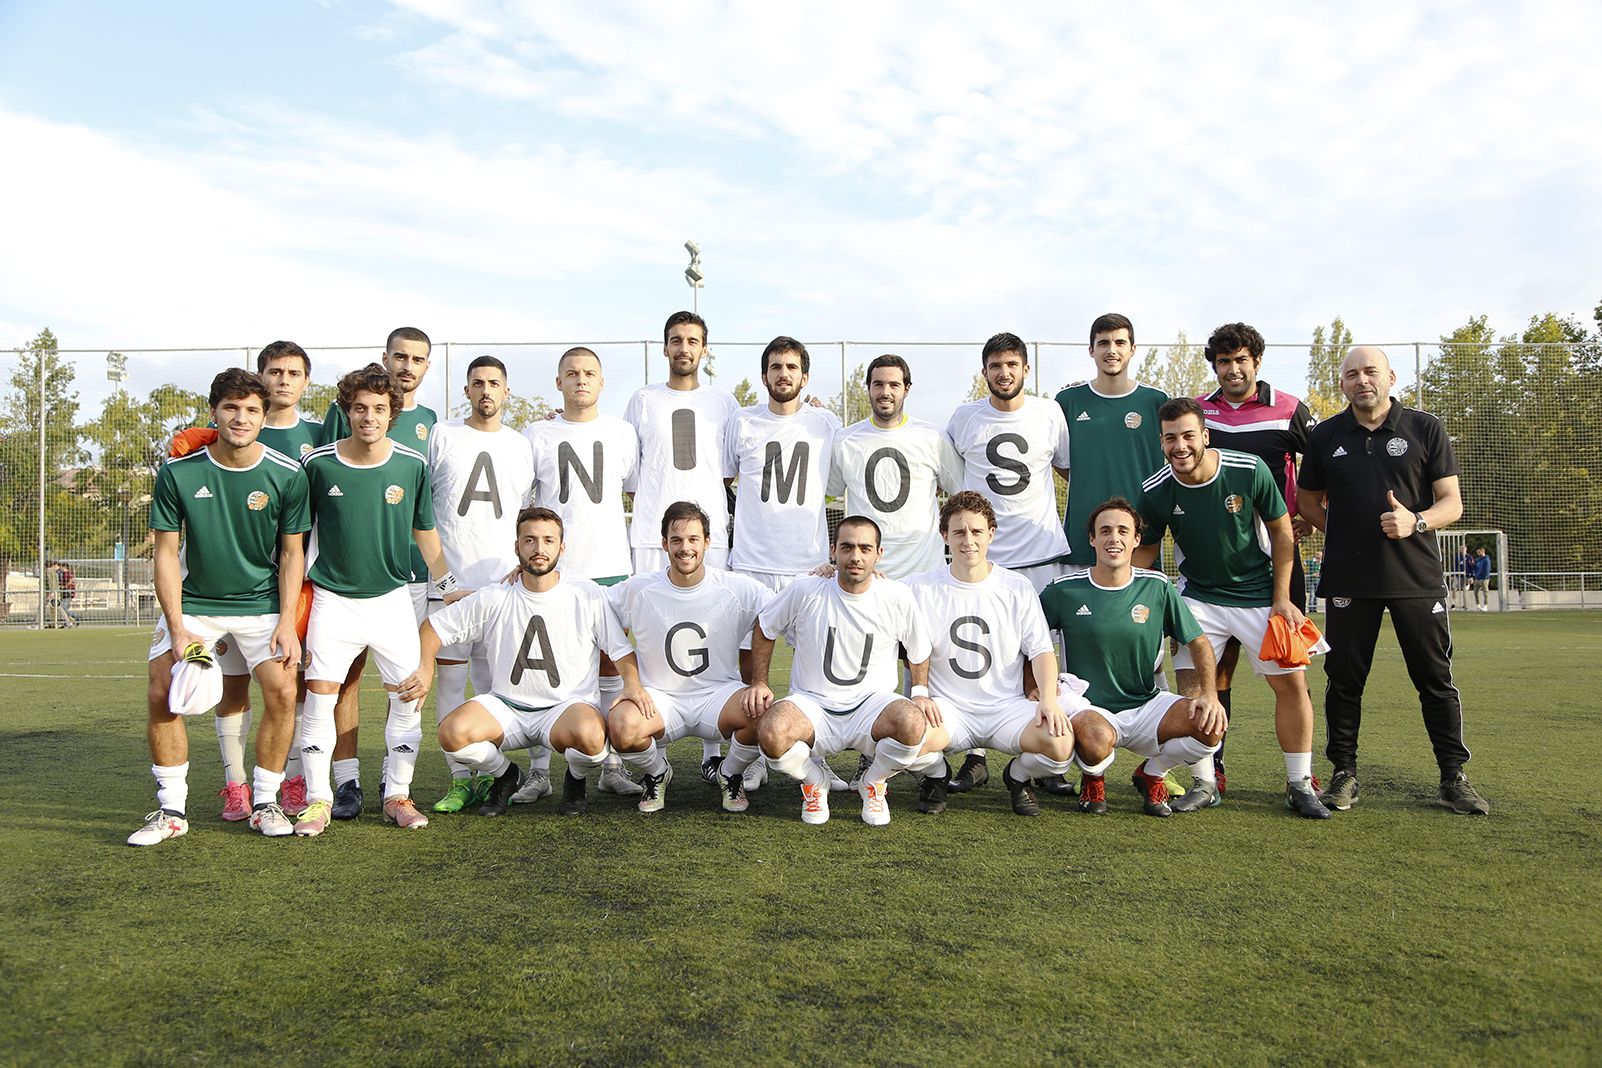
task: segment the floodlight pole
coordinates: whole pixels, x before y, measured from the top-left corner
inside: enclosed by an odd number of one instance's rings
[[[702,270],[699,244],[693,240],[685,240],[684,247],[690,256],[690,261],[684,272],[686,282],[692,289],[692,311],[698,316],[698,297],[699,289],[704,287],[704,274]]]

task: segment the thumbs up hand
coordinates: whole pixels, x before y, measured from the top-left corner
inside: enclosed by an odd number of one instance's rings
[[[1398,501],[1393,491],[1387,490],[1389,509],[1380,515],[1380,524],[1385,535],[1392,539],[1401,539],[1411,536],[1415,531],[1417,518],[1415,513],[1408,509]]]

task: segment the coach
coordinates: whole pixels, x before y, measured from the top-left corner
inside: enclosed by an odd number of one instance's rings
[[[1350,406],[1310,431],[1297,492],[1300,515],[1328,535],[1318,595],[1327,600],[1326,713],[1329,758],[1335,769],[1323,803],[1336,810],[1347,810],[1358,800],[1357,748],[1363,690],[1372,662],[1382,614],[1388,609],[1412,681],[1420,697],[1422,712],[1441,773],[1440,801],[1458,814],[1487,814],[1490,806],[1469,783],[1462,769],[1471,756],[1463,742],[1461,704],[1451,676],[1452,648],[1442,566],[1435,532],[1462,515],[1458,465],[1448,436],[1436,418],[1394,402],[1388,394],[1397,379],[1383,350],[1365,345],[1351,350],[1342,364],[1340,387]]]

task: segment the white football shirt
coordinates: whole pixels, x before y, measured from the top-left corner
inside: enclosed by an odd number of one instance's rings
[[[759,617],[763,633],[772,638],[783,636],[794,651],[790,680],[792,689],[815,695],[830,711],[850,711],[871,695],[895,692],[898,682],[898,644],[905,646],[910,663],[929,658],[930,643],[924,619],[908,587],[892,579],[876,579],[860,594],[845,593],[835,579],[804,575],[769,602]]]
[[[723,425],[740,407],[729,392],[704,385],[694,390],[678,391],[660,383],[646,386],[632,394],[623,418],[635,428],[639,439],[639,459],[634,481],[625,487],[635,494],[630,544],[639,548],[661,548],[661,519],[668,505],[680,500],[693,501],[706,511],[711,521],[708,543],[711,548],[728,548],[728,511],[724,480],[736,472],[724,466],[722,445]]]
[[[633,427],[624,420],[602,414],[587,422],[571,422],[561,416],[534,424],[524,431],[533,453],[534,504],[553,510],[563,518],[565,548],[558,567],[566,574],[581,578],[598,579],[632,574],[623,486],[633,477],[638,459],[638,438]]]
[[[1022,696],[1024,662],[1054,647],[1033,583],[1022,575],[997,565],[981,582],[969,583],[956,579],[945,565],[909,579],[908,583],[929,627],[932,649],[929,686],[933,695],[948,698],[959,707],[974,710],[988,709]]]
[[[845,515],[866,515],[880,525],[883,555],[879,568],[886,575],[900,580],[943,564],[945,548],[939,532],[937,492],[955,493],[963,487],[963,462],[945,433],[931,424],[907,416],[899,426],[882,430],[868,418],[840,431],[834,438],[828,495],[845,495]]]
[[[824,501],[831,463],[831,443],[841,421],[831,410],[806,404],[790,416],[774,414],[765,402],[739,410],[724,426],[724,465],[737,471],[734,542],[728,563],[732,570],[773,574],[800,574],[828,561],[830,552]]]
[[[674,585],[664,571],[637,575],[607,590],[622,625],[633,634],[641,679],[645,685],[671,693],[697,696],[741,680],[739,657],[742,641],[750,635],[758,614],[772,596],[766,588],[748,576],[709,567],[700,583],[687,589]]]
[[[616,660],[634,651],[602,588],[587,580],[563,577],[554,589],[541,593],[530,592],[521,581],[484,587],[433,614],[428,620],[445,645],[454,645],[484,639],[494,694],[539,710],[573,699],[596,703],[599,699],[598,677],[600,652]]]
[[[997,515],[997,530],[988,554],[991,561],[1010,567],[1024,567],[1055,560],[1069,550],[1057,509],[1053,467],[1069,468],[1068,426],[1059,405],[1047,398],[1026,396],[1024,406],[1016,411],[998,411],[987,398],[959,405],[948,424],[948,434],[965,465],[964,488],[981,492],[991,503]]]
[[[515,550],[517,514],[526,501],[533,475],[532,454],[522,435],[506,426],[492,433],[471,428],[461,418],[436,424],[428,444],[431,493],[436,525],[448,567],[463,587],[476,588],[499,582],[517,563]]]

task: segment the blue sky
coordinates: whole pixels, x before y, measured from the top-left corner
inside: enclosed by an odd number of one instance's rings
[[[0,3],[0,145],[5,145],[0,341],[19,344],[49,324],[69,347],[256,346],[282,336],[310,345],[373,345],[402,321],[461,342],[658,337],[665,313],[689,304],[682,240],[701,241],[709,282],[700,299],[716,343],[792,334],[805,340],[973,341],[1005,328],[1032,340],[1078,340],[1095,313],[1116,308],[1134,317],[1143,345],[1244,318],[1274,341],[1304,343],[1314,326],[1341,313],[1362,340],[1429,340],[1480,312],[1507,331],[1541,310],[1584,315],[1602,298],[1600,9],[1574,4],[1106,5],[901,3],[573,5],[436,0],[377,3]],[[937,381],[966,384],[973,353],[928,351]],[[1065,350],[1047,377],[1087,374]]]

